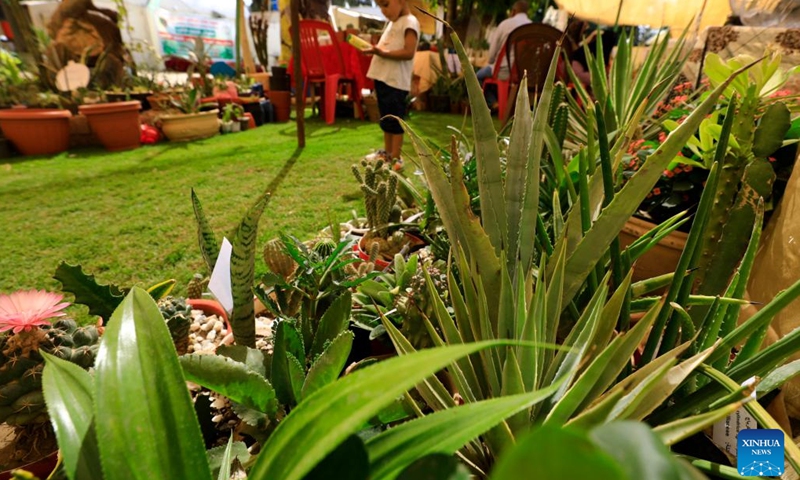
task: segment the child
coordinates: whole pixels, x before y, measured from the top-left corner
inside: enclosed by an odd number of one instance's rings
[[[381,119],[380,126],[384,133],[384,147],[391,160],[401,165],[400,155],[404,132],[396,118],[385,117],[389,115],[404,118],[406,113],[406,98],[410,90],[413,67],[413,58],[416,50],[420,28],[418,20],[410,12],[407,0],[378,0],[378,5],[389,22],[377,45],[365,52],[374,54],[367,76],[375,81],[375,87]]]

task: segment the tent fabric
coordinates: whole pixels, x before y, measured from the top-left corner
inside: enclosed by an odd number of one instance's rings
[[[688,27],[693,31],[702,31],[705,27],[724,24],[726,19],[731,13],[729,0],[555,0],[559,7],[583,20],[605,25],[614,25],[619,11],[619,19],[617,23],[623,25],[647,25],[655,28],[662,27],[671,27],[674,33],[679,33]],[[753,0],[757,1],[771,1],[769,0]],[[699,26],[696,20],[699,16]]]

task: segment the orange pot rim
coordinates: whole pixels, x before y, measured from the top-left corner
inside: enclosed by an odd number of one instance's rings
[[[0,110],[0,120],[37,120],[60,119],[69,119],[72,115],[69,110],[49,109],[35,109],[25,108],[23,109],[6,109]]]
[[[79,111],[80,112],[86,115],[116,113],[130,111],[139,111],[141,108],[141,102],[137,100],[132,100],[134,101],[113,102],[89,105],[82,105],[78,107]]]

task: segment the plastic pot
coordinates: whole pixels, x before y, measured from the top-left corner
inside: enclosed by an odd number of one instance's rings
[[[163,115],[160,117],[162,122],[162,130],[170,141],[188,141],[211,137],[219,133],[219,124],[218,115],[219,111],[215,109],[211,111],[194,114]]]
[[[52,155],[66,151],[69,147],[69,141],[70,129],[69,120],[72,115],[69,110],[16,108],[12,109],[0,110],[0,128],[5,136],[16,148],[22,155]]]
[[[126,101],[101,104],[79,106],[79,110],[87,119],[92,131],[108,151],[119,151],[132,149],[140,147],[140,125],[139,112],[142,104],[138,101]]]

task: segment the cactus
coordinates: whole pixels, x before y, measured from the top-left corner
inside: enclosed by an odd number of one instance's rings
[[[280,276],[284,281],[288,281],[294,273],[298,265],[290,255],[286,253],[284,241],[279,238],[275,238],[267,242],[263,250],[263,257],[266,264],[272,273]]]
[[[189,334],[192,321],[191,306],[187,305],[184,299],[168,296],[158,301],[158,306],[170,332],[174,344],[179,355],[188,353],[189,339]]]
[[[84,368],[92,367],[98,348],[99,333],[96,326],[79,327],[73,319],[63,318],[51,326],[44,326],[17,333],[8,332],[0,337],[0,420],[10,425],[20,426],[37,424],[48,421],[47,414],[42,392],[41,379],[44,363],[41,353],[44,352],[72,362]]]
[[[188,284],[187,289],[187,298],[192,299],[198,299],[202,298],[203,293],[208,286],[209,278],[205,277],[205,278],[200,274],[196,273],[193,277]]]
[[[361,185],[361,189],[365,196],[365,201],[368,223],[371,230],[372,236],[385,237],[389,223],[399,221],[401,210],[397,203],[397,177],[393,175],[388,164],[381,159],[377,159],[373,164],[363,159],[361,163],[364,170],[363,175],[356,164],[352,166],[352,171],[356,179]]]

